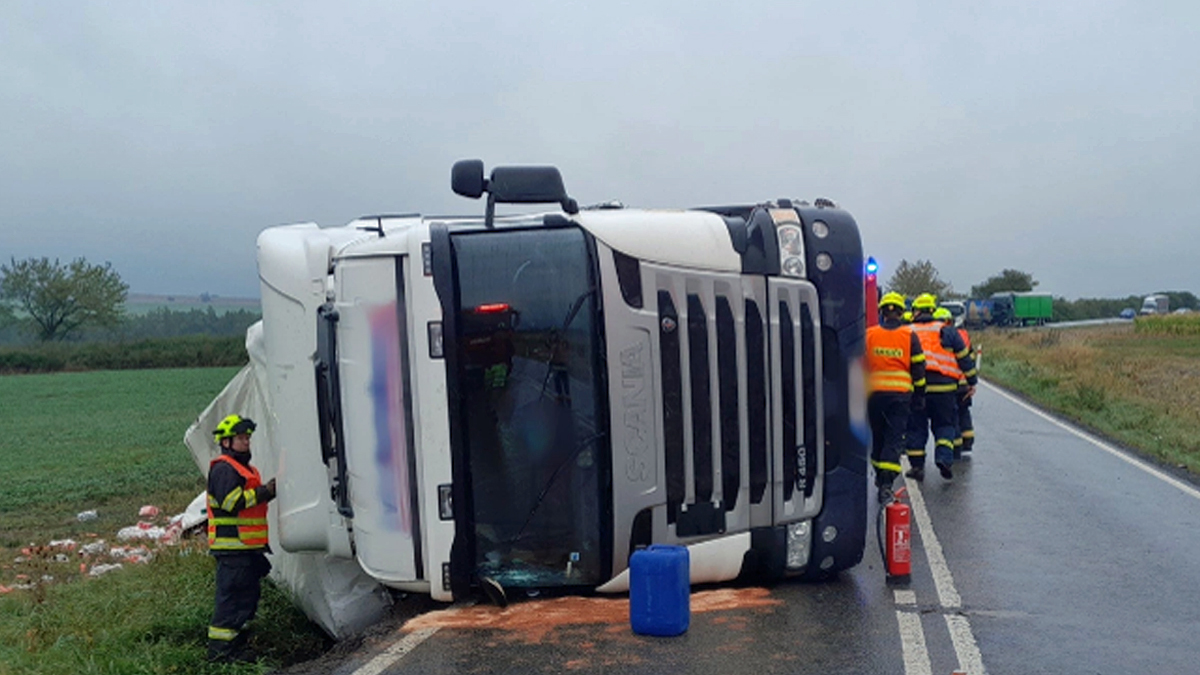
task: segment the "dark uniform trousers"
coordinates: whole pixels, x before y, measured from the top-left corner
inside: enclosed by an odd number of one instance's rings
[[[245,644],[247,635],[242,628],[255,616],[261,595],[261,579],[269,573],[271,565],[262,551],[215,555],[217,566],[215,577],[216,583],[215,608],[209,631],[208,650],[210,658],[235,655]]]
[[[959,445],[962,452],[969,452],[973,449],[974,437],[974,431],[971,410],[973,398],[964,398],[962,395],[963,392],[959,392],[958,413],[958,430],[960,442],[955,443]]]
[[[922,410],[914,410],[909,417],[905,440],[906,452],[913,467],[923,469],[925,465],[926,453],[925,449],[931,427],[935,441],[935,462],[949,465],[953,463],[954,443],[958,433],[958,393],[955,391],[945,392],[926,393],[926,407]]]
[[[890,487],[894,479],[899,473],[900,454],[903,453],[906,428],[909,419],[912,394],[903,392],[878,391],[870,395],[868,402],[868,414],[872,435],[872,462],[876,467],[876,485]]]

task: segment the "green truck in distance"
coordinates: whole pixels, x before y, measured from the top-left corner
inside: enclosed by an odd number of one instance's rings
[[[1018,326],[1043,325],[1051,321],[1053,314],[1053,300],[1051,294],[1024,292],[1002,292],[991,295],[992,307],[992,324],[999,326]]]

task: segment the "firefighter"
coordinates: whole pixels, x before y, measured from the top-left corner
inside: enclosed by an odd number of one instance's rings
[[[228,662],[249,659],[245,649],[248,636],[244,625],[256,615],[261,591],[261,580],[272,568],[265,554],[270,553],[266,506],[276,495],[275,478],[263,484],[259,471],[251,465],[250,438],[257,426],[251,419],[234,414],[224,418],[213,433],[222,453],[210,463],[207,486],[209,552],[216,558],[216,588],[214,614],[208,630],[208,656],[211,661]]]
[[[956,425],[956,431],[954,440],[953,457],[956,462],[961,458],[964,442],[963,433],[964,427],[962,414],[964,401],[970,400],[963,397],[967,388],[967,384],[965,375],[960,379],[956,393],[958,398],[955,417]],[[954,327],[953,316],[949,309],[939,306],[933,313],[934,320],[948,326]],[[965,332],[960,329],[956,329],[961,336]],[[967,341],[967,348],[970,349],[970,345]]]
[[[967,386],[962,396],[968,398],[972,397],[977,379],[973,360],[961,337],[954,328],[934,319],[933,314],[937,308],[936,297],[927,293],[918,296],[913,303],[914,321],[912,329],[919,339],[926,358],[926,409],[911,414],[906,437],[907,450],[912,468],[905,475],[916,480],[924,480],[925,446],[931,427],[935,441],[935,463],[942,477],[948,480],[953,478],[954,441],[957,436],[957,422],[960,380],[965,378]]]
[[[872,433],[872,446],[871,462],[875,469],[878,499],[881,504],[893,499],[892,484],[901,471],[899,457],[904,447],[905,429],[912,409],[923,409],[925,405],[925,359],[919,339],[909,326],[903,324],[904,299],[899,293],[889,292],[882,297],[879,303],[880,319],[878,324],[868,328],[866,335],[866,366],[868,377],[868,412]]]
[[[961,441],[961,453],[972,452],[975,435],[971,411],[973,396],[967,396],[967,384],[964,372],[964,379],[960,381],[958,416],[958,424]],[[972,374],[978,375],[978,361],[967,330],[960,325],[957,330],[973,360],[974,371]]]

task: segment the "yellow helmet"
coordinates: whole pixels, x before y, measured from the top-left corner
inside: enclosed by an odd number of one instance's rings
[[[932,313],[935,320],[948,321],[952,320],[952,314],[946,307],[940,307]]]
[[[214,432],[214,440],[218,445],[224,438],[232,438],[238,435],[243,434],[249,435],[253,433],[256,428],[256,424],[250,419],[233,414],[224,418],[219,424],[217,428]]]
[[[926,310],[931,312],[935,310],[937,306],[937,301],[935,295],[928,293],[917,295],[912,304],[912,308],[915,310]]]
[[[905,300],[903,296],[896,292],[890,292],[883,295],[878,304],[879,308],[881,309],[888,306],[893,306],[903,310],[905,306]]]
[[[911,323],[913,320],[913,312],[905,310],[902,315],[902,320],[907,323]]]

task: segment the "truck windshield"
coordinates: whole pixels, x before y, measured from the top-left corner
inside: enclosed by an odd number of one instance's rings
[[[460,387],[475,529],[476,572],[513,588],[600,584],[605,570],[603,540],[608,451],[599,352],[602,344],[596,306],[598,294],[587,242],[579,229],[532,229],[457,233],[452,238],[458,285]]]

